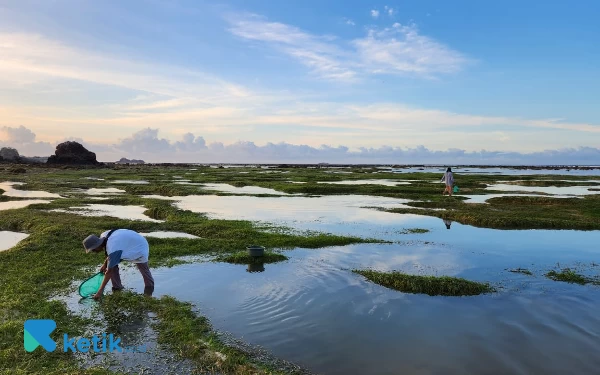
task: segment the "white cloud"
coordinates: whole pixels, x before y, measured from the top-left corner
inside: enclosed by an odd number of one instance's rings
[[[16,128],[4,126],[4,127],[0,128],[0,137],[7,142],[24,143],[28,143],[35,142],[36,135],[29,129],[25,128],[24,126],[20,126]]]
[[[13,84],[28,85],[55,79],[75,80],[102,85],[108,85],[169,98],[176,97],[201,98],[206,102],[222,102],[223,98],[247,98],[253,94],[245,88],[209,75],[173,66],[150,63],[101,54],[90,49],[86,50],[79,49],[41,35],[26,33],[10,33],[0,32],[0,82],[5,80]]]
[[[361,60],[362,64],[366,70],[372,73],[403,74],[414,74],[429,77],[442,73],[450,73],[457,72],[470,61],[460,53],[426,36],[420,35],[416,25],[410,25],[406,26],[396,23],[392,27],[381,30],[369,29],[367,37],[353,41]]]
[[[17,149],[21,155],[30,156],[44,156],[48,155],[54,151],[54,147],[50,143],[44,142],[36,141],[36,135],[29,129],[23,126],[13,127],[3,126],[5,127],[0,128],[0,147],[12,147]]]
[[[539,164],[543,165],[562,164],[595,164],[600,157],[600,149],[590,147],[550,150],[531,153],[488,151],[466,151],[455,147],[444,151],[435,151],[422,146],[410,148],[394,146],[364,147],[353,149],[343,145],[338,146],[322,145],[318,147],[306,145],[282,142],[259,145],[253,142],[241,141],[226,145],[217,141],[207,146],[203,137],[197,137],[190,133],[185,135],[182,141],[173,142],[159,137],[157,129],[144,129],[126,140],[112,146],[111,154],[99,152],[100,156],[110,155],[107,160],[116,159],[124,154],[130,158],[141,158],[148,162],[225,162],[248,163],[316,163],[320,162],[341,163],[425,163],[467,164]]]
[[[246,15],[244,16],[233,16],[228,19],[231,25],[230,32],[239,37],[250,40],[268,43],[295,58],[310,68],[321,77],[337,80],[352,80],[356,74],[352,68],[343,62],[346,52],[329,41],[331,38],[309,34],[296,27],[276,22],[268,22],[262,17],[254,15]]]
[[[267,44],[292,57],[308,67],[320,77],[332,80],[349,81],[357,79],[359,75],[374,74],[409,74],[427,77],[434,77],[440,74],[452,73],[458,71],[468,63],[469,59],[458,52],[426,36],[420,35],[416,25],[404,26],[396,22],[393,27],[380,30],[373,28],[369,29],[365,37],[353,40],[350,44],[338,40],[305,32],[294,26],[269,21],[256,15],[239,15],[228,18],[231,25],[230,31],[238,37]]]
[[[395,13],[395,9],[391,7],[388,7],[386,4],[385,9],[386,11],[390,17],[394,15]]]
[[[191,133],[187,133],[183,135],[183,140],[175,143],[176,150],[186,152],[193,152],[202,150],[207,149],[206,143],[203,137],[199,136],[198,137],[194,136],[195,135]]]
[[[350,19],[345,19],[345,22],[347,25],[354,26],[356,25],[355,22]]]
[[[378,18],[380,13],[378,10],[371,10],[371,12],[370,13],[373,18]]]
[[[172,144],[166,139],[158,137],[158,129],[145,128],[135,133],[131,137],[121,140],[117,147],[117,148],[130,154],[151,154],[155,153],[158,154],[172,151]]]

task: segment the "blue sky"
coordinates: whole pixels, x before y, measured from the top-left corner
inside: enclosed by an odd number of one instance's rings
[[[158,1],[5,1],[0,1],[0,129],[4,142],[19,145],[29,152],[42,152],[46,146],[71,137],[117,153],[126,152],[110,145],[140,143],[128,153],[142,152],[152,142],[175,144],[183,139],[199,139],[193,146],[205,150],[213,143],[254,142],[257,146],[282,142],[296,145],[346,147],[352,152],[364,147],[426,148],[441,151],[453,148],[469,151],[488,150],[527,153],[578,147],[598,147],[600,139],[600,111],[596,102],[600,92],[600,4],[596,1],[400,1],[394,2],[348,1]]]

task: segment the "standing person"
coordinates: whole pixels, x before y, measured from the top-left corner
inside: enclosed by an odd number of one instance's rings
[[[117,229],[104,232],[99,237],[95,235],[91,235],[83,240],[83,245],[87,253],[104,250],[106,258],[100,269],[104,274],[104,278],[100,288],[93,298],[98,299],[102,296],[105,287],[110,279],[113,291],[123,290],[120,277],[118,264],[123,260],[129,261],[135,263],[143,278],[145,286],[144,293],[150,296],[154,289],[154,281],[148,265],[149,249],[149,245],[146,239],[141,235],[133,230],[123,229]]]
[[[445,191],[444,189],[443,194],[444,196],[447,191],[449,194],[449,196],[452,196],[453,190],[454,180],[452,172],[450,167],[448,167],[447,170],[443,176],[441,180],[441,182],[445,182]]]

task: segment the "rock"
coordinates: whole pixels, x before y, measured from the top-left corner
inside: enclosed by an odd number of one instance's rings
[[[47,161],[47,164],[56,164],[79,165],[97,165],[99,164],[96,158],[96,154],[86,149],[84,146],[77,142],[72,141],[68,141],[57,145],[55,155],[50,156]]]
[[[46,156],[21,156],[21,161],[32,164],[46,164],[47,160],[48,162],[48,157]]]
[[[22,156],[20,158],[22,162],[32,164],[45,164],[47,161],[48,157],[42,157],[36,156],[32,157]]]
[[[142,160],[132,159],[132,160],[125,158],[121,158],[120,160],[115,163],[118,164],[144,164],[146,163]]]
[[[20,156],[17,150],[13,148],[9,147],[3,147],[0,151],[0,158],[5,161],[18,161],[20,160]]]

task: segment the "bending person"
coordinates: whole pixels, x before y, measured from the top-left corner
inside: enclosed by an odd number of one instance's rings
[[[150,296],[154,289],[154,281],[148,265],[149,251],[149,245],[146,239],[141,235],[133,230],[123,229],[117,229],[102,233],[99,237],[95,235],[91,235],[83,240],[83,245],[87,253],[93,252],[96,253],[104,250],[106,258],[100,270],[104,274],[104,278],[100,288],[93,298],[98,299],[102,296],[105,288],[110,279],[113,291],[121,290],[124,288],[121,282],[118,264],[123,260],[129,261],[135,263],[143,278],[145,286],[144,293]]]

